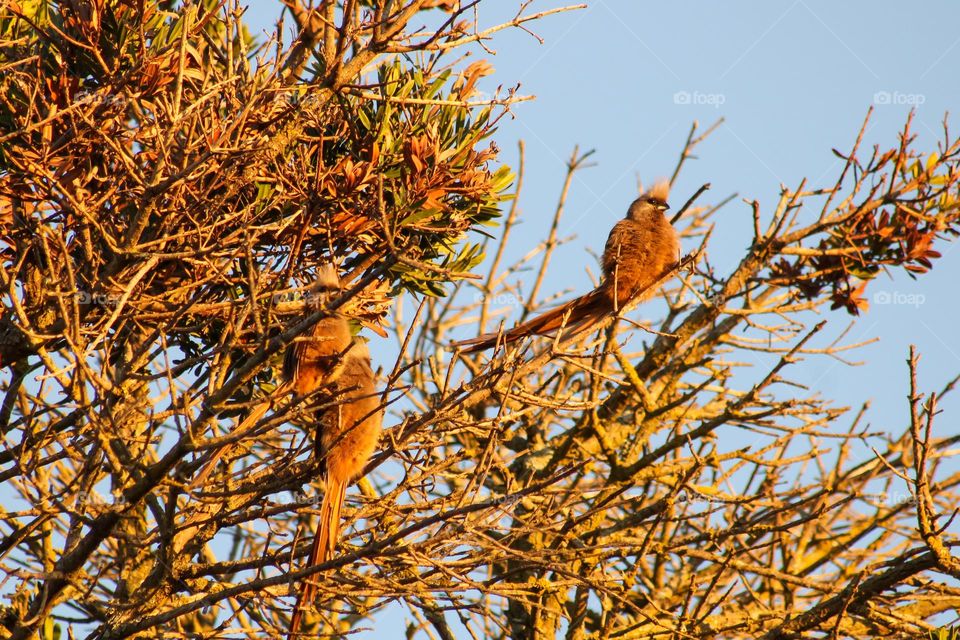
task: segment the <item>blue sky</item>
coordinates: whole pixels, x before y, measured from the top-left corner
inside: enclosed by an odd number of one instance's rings
[[[741,199],[757,199],[768,217],[783,184],[793,189],[806,176],[809,186],[829,186],[842,166],[830,149],[848,150],[870,106],[875,107],[863,146],[893,147],[910,109],[916,107],[917,148],[932,152],[941,138],[944,113],[960,102],[960,88],[953,72],[960,57],[959,4],[947,0],[923,3],[921,11],[895,2],[660,2],[593,0],[586,9],[551,16],[528,25],[544,42],[516,29],[499,32],[488,45],[496,71],[480,88],[492,93],[498,85],[521,84],[520,91],[537,99],[516,105],[495,136],[504,163],[517,164],[516,140],[526,141],[526,177],[520,204],[523,225],[515,232],[507,258],[521,256],[547,235],[568,158],[574,146],[595,150],[594,167],[577,173],[558,235],[577,237],[560,248],[541,293],[588,289],[597,264],[589,251],[601,251],[607,232],[636,194],[637,177],[647,182],[671,172],[694,119],[704,127],[722,116],[726,122],[696,150],[698,158],[687,163],[671,199],[677,207],[705,181],[714,185],[703,202],[715,202],[734,192],[740,195],[719,213],[709,255],[719,274],[734,268],[750,241],[750,209]],[[869,287],[870,310],[857,319],[848,340],[881,339],[851,356],[867,363],[855,369],[818,357],[796,365],[794,372],[843,405],[872,401],[871,422],[877,430],[900,430],[906,415],[906,353],[911,342],[922,352],[921,388],[935,391],[960,371],[960,345],[954,325],[958,307],[953,292],[960,259],[955,243],[937,246],[944,256],[930,273],[914,281],[900,272],[880,276]],[[519,2],[489,0],[480,4],[481,29],[515,17]],[[270,27],[277,14],[274,3],[257,3],[247,13],[254,30]],[[821,344],[838,334],[850,319],[838,311]],[[527,13],[563,6],[558,2],[541,0],[528,7]],[[958,405],[948,397],[941,406],[948,412]],[[479,47],[472,48],[476,58],[485,55]],[[939,428],[951,428],[943,418]]]
[[[528,25],[545,43],[518,29],[499,32],[487,46],[497,52],[490,60],[497,71],[480,88],[492,93],[498,85],[521,84],[520,91],[537,99],[516,105],[495,136],[504,163],[517,164],[516,140],[526,141],[526,182],[520,201],[522,225],[514,235],[508,258],[523,255],[547,234],[568,159],[574,146],[595,150],[593,167],[577,173],[559,235],[577,237],[561,248],[542,294],[590,288],[589,269],[596,274],[596,262],[588,251],[601,251],[607,232],[636,194],[637,177],[647,182],[671,172],[693,120],[705,127],[721,116],[726,122],[698,148],[698,159],[689,161],[673,193],[675,207],[706,181],[714,185],[703,203],[739,194],[718,216],[709,258],[722,274],[738,263],[750,241],[750,209],[740,198],[757,199],[768,216],[783,185],[795,188],[805,176],[811,186],[831,185],[842,165],[830,149],[848,150],[870,106],[875,107],[864,145],[893,146],[910,108],[916,107],[917,148],[935,151],[945,112],[960,102],[960,88],[951,72],[960,58],[959,5],[947,0],[922,4],[922,11],[895,2],[660,2],[593,0],[586,9],[547,17]],[[855,358],[868,364],[854,369],[815,358],[799,365],[824,394],[852,406],[871,399],[876,428],[898,428],[906,415],[904,358],[911,342],[923,353],[921,380],[925,389],[936,389],[960,371],[960,340],[956,339],[953,276],[960,264],[955,245],[941,244],[942,257],[931,272],[915,281],[899,273],[878,278],[867,291],[872,307],[854,325],[850,338],[880,337],[880,343],[863,348]],[[481,28],[512,19],[520,4],[511,0],[486,1],[480,4]],[[277,4],[255,2],[247,14],[252,28],[271,31]],[[848,321],[838,313],[827,336],[834,336]],[[527,8],[528,13],[562,5],[542,0]],[[479,47],[472,48],[476,58],[485,55]],[[956,406],[948,397],[943,408]]]
[[[544,41],[543,45],[519,29],[501,33],[488,45],[498,53],[490,60],[497,70],[482,89],[521,83],[520,93],[536,95],[537,100],[517,105],[495,135],[505,163],[516,164],[516,140],[527,142],[526,182],[520,201],[523,225],[514,235],[512,257],[519,257],[546,236],[571,149],[595,149],[594,167],[577,174],[559,236],[577,235],[560,249],[542,293],[590,288],[587,268],[597,272],[590,250],[601,251],[607,232],[636,194],[637,176],[646,181],[671,173],[693,119],[706,126],[722,116],[726,121],[687,165],[671,199],[677,207],[704,181],[714,185],[708,196],[713,203],[734,192],[740,196],[720,213],[709,256],[719,273],[726,273],[739,261],[750,241],[750,208],[739,199],[757,199],[768,217],[782,185],[796,187],[805,176],[813,187],[833,184],[841,165],[830,149],[848,150],[869,107],[875,108],[864,146],[894,146],[910,107],[916,107],[917,147],[931,153],[937,147],[944,113],[960,102],[955,70],[960,56],[960,4],[944,0],[926,3],[797,1],[791,2],[659,2],[593,0],[585,10],[552,16],[530,26]],[[914,342],[923,355],[920,379],[923,390],[937,390],[960,371],[960,344],[956,329],[956,279],[960,257],[955,245],[940,244],[944,256],[926,276],[914,281],[900,273],[874,280],[867,292],[872,306],[852,327],[849,342],[878,336],[881,340],[851,356],[865,365],[854,369],[823,358],[810,358],[794,367],[795,375],[838,404],[856,406],[869,399],[872,430],[901,432],[907,416],[907,346]],[[479,5],[482,28],[513,18],[519,5],[514,0],[489,0]],[[947,397],[938,424],[939,436],[955,433],[958,402]],[[277,15],[273,3],[258,3],[247,16],[261,29]],[[377,628],[393,628],[408,616],[397,606],[375,618]],[[838,311],[828,328],[827,338],[835,337],[850,320]],[[561,3],[539,1],[527,11],[550,9]],[[726,438],[751,437],[744,433],[724,433]],[[354,637],[379,637],[371,630]]]

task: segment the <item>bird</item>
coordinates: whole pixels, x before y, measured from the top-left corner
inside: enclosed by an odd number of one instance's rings
[[[347,318],[336,311],[316,323],[308,336],[289,347],[284,357],[283,374],[286,384],[297,399],[312,398],[317,405],[311,419],[316,423],[315,454],[321,462],[324,490],[317,529],[305,569],[333,559],[339,537],[342,507],[347,487],[361,475],[378,442],[383,414],[376,388],[369,350],[365,342],[352,336]],[[297,636],[304,612],[311,604],[317,588],[315,575],[304,582],[291,617],[289,639]],[[335,271],[325,270],[320,273],[318,301],[324,303],[331,292],[340,290]]]
[[[654,286],[678,266],[680,246],[677,233],[664,213],[668,209],[669,183],[662,181],[655,184],[631,203],[624,218],[618,221],[610,231],[601,259],[602,276],[600,284],[592,291],[520,324],[502,333],[489,333],[454,343],[463,354],[485,350],[500,344],[510,344],[531,335],[551,335],[561,329],[570,337],[592,327],[604,318],[619,311],[629,304],[646,300],[655,292]]]
[[[296,339],[285,351],[282,369],[283,382],[275,391],[275,396],[292,395],[294,403],[306,402],[308,419],[315,424],[314,455],[319,459],[324,489],[319,521],[306,567],[310,568],[333,559],[339,537],[342,507],[347,487],[361,475],[379,440],[383,414],[376,387],[369,348],[361,339],[353,337],[347,317],[335,309],[314,324],[307,335]],[[318,271],[317,281],[311,288],[307,306],[308,314],[325,309],[333,296],[341,290],[339,277],[334,265],[324,265]],[[317,588],[314,577],[303,584],[292,614],[288,637],[292,639],[297,636],[304,611],[311,604]],[[255,406],[237,428],[237,433],[243,433],[257,423],[274,404],[271,398]],[[201,487],[225,452],[225,448],[216,449],[191,483],[191,488]]]

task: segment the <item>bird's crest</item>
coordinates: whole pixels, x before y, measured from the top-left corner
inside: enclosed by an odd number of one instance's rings
[[[647,191],[646,196],[660,201],[667,202],[669,196],[670,184],[666,179],[655,182],[651,188]]]
[[[324,306],[328,303],[330,299],[340,291],[341,285],[337,269],[333,264],[328,263],[318,267],[316,279],[312,284],[308,286],[304,292],[304,297],[308,307],[315,310]]]
[[[317,279],[315,285],[316,290],[338,290],[340,287],[340,279],[336,267],[332,264],[328,263],[321,266],[318,270]]]

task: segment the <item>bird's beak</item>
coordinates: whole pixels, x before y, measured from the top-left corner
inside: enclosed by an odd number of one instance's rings
[[[670,207],[668,204],[664,204],[659,206],[659,208],[661,212],[670,209]]]

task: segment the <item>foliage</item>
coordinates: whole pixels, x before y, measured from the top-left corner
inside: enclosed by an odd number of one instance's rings
[[[525,313],[539,308],[540,279],[553,258],[554,236],[516,265],[500,268],[519,210],[499,218],[514,179],[490,139],[516,95],[482,100],[477,88],[490,64],[450,59],[449,52],[560,9],[523,16],[484,31],[467,20],[477,3],[430,1],[284,3],[298,33],[292,42],[256,42],[233,2],[9,2],[0,14],[0,286],[0,365],[4,366],[0,476],[26,508],[3,508],[0,554],[13,593],[0,615],[4,636],[48,638],[90,630],[97,637],[276,637],[285,631],[298,580],[323,572],[311,630],[336,637],[377,622],[375,613],[398,602],[410,611],[409,637],[570,638],[607,637],[913,637],[934,632],[960,603],[949,525],[960,476],[941,467],[960,436],[935,437],[938,393],[923,394],[916,385],[917,355],[910,354],[910,423],[887,440],[789,374],[798,358],[842,360],[853,345],[821,338],[846,312],[865,313],[864,293],[881,271],[901,268],[921,276],[960,229],[960,143],[946,130],[936,154],[916,151],[908,120],[897,146],[864,154],[857,139],[833,185],[785,189],[773,209],[754,202],[754,236],[734,270],[719,274],[709,263],[711,225],[726,201],[686,207],[677,224],[696,265],[663,285],[666,316],[653,328],[627,335],[620,317],[586,337],[532,341],[506,353],[466,357],[444,349],[451,336],[487,329],[491,300],[515,300]],[[389,330],[401,353],[386,377],[389,428],[347,515],[340,557],[315,569],[302,569],[317,499],[310,485],[319,472],[297,403],[273,396],[279,354],[326,313],[307,304],[316,267],[332,260],[345,276],[346,291],[331,303],[373,331]],[[503,220],[502,235],[485,278],[474,275],[486,248],[466,241],[468,232]],[[274,410],[243,433],[233,428],[265,396]],[[525,299],[513,280],[539,256],[538,278]],[[706,135],[693,129],[674,176]],[[728,433],[750,433],[753,447],[733,448],[723,438]],[[411,319],[398,301],[412,294],[422,302]],[[199,469],[220,459],[208,481],[195,482]],[[573,154],[564,195],[584,157]],[[876,458],[855,457],[868,443],[878,449]],[[431,31],[410,26],[420,19],[439,25]]]
[[[103,606],[120,607],[109,634],[145,613],[170,610],[172,599],[158,607],[158,589],[170,598],[187,583],[169,580],[180,570],[177,505],[197,502],[182,492],[202,440],[260,391],[272,388],[271,358],[297,334],[280,332],[300,322],[316,265],[338,263],[355,290],[341,301],[355,318],[378,331],[393,298],[406,290],[437,296],[482,260],[481,248],[464,240],[469,229],[496,219],[513,178],[488,140],[513,95],[480,101],[476,84],[492,70],[482,61],[456,68],[445,62],[447,50],[479,39],[462,21],[449,22],[421,42],[405,31],[408,20],[435,4],[420,0],[362,11],[350,2],[340,13],[337,33],[324,33],[321,15],[336,8],[330,1],[312,11],[287,3],[299,29],[294,42],[257,42],[243,24],[240,4],[207,0],[200,3],[81,2],[8,4],[0,15],[3,75],[0,84],[0,271],[5,300],[0,319],[0,362],[13,371],[3,408],[4,432],[13,437],[2,456],[26,496],[37,490],[57,504],[56,512],[10,515],[11,544],[25,544],[27,556],[59,573],[25,605],[33,581],[21,583],[18,635],[44,619],[52,607],[67,600],[88,619],[106,623]],[[77,598],[75,590],[95,589],[102,579],[114,584],[105,600]],[[43,370],[50,373],[37,388],[20,386]],[[91,498],[97,488],[114,496],[104,505]],[[261,454],[281,441],[266,436]],[[145,536],[152,542],[130,548],[130,541]]]

